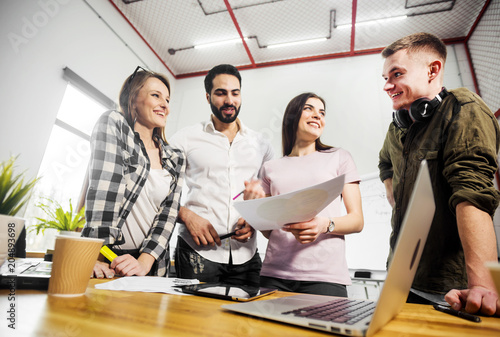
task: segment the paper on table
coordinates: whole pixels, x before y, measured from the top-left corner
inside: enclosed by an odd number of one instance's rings
[[[243,218],[254,228],[260,230],[280,229],[284,224],[307,221],[313,218],[336,198],[341,194],[345,180],[345,175],[341,175],[326,182],[296,191],[276,196],[258,199],[236,202],[233,205]]]
[[[132,276],[130,277],[123,277],[109,282],[96,284],[94,288],[101,289],[123,291],[155,292],[174,294],[183,294],[182,291],[176,289],[175,287],[192,284],[199,284],[198,279],[189,279],[171,278],[148,276]]]

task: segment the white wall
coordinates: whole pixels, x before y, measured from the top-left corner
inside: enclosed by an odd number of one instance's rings
[[[281,121],[287,103],[295,96],[303,92],[312,91],[323,97],[326,101],[327,114],[325,131],[322,139],[324,143],[345,148],[351,152],[361,172],[366,173],[376,170],[378,151],[381,147],[391,114],[391,101],[382,93],[381,58],[378,54],[353,58],[348,58],[242,71],[242,108],[240,114],[241,120],[252,128],[263,131],[272,143],[278,156],[281,156]],[[190,124],[197,120],[206,120],[211,113],[205,98],[203,86],[203,77],[178,80],[178,96],[174,100],[181,104],[172,112],[180,114],[178,122],[172,129],[167,129],[167,137],[169,132]]]

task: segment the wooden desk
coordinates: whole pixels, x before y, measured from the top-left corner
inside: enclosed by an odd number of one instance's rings
[[[221,300],[192,296],[112,291],[95,289],[94,285],[103,280],[91,280],[86,295],[74,298],[67,298],[47,296],[46,291],[24,290],[15,290],[15,302],[8,299],[9,290],[0,289],[0,336],[66,336],[70,337],[83,336],[189,336],[215,336],[219,337],[240,336],[329,336],[326,333],[241,315],[225,311],[219,306],[230,302]],[[375,336],[500,336],[500,318],[483,317],[483,323],[474,323],[436,311],[430,306],[406,304],[402,312]],[[9,308],[14,302],[16,331],[8,328]],[[278,292],[265,298],[288,296],[290,293]]]

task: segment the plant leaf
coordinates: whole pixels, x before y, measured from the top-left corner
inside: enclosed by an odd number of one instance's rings
[[[69,211],[64,211],[63,207],[58,202],[45,197],[46,203],[38,203],[37,206],[48,216],[45,218],[35,218],[40,222],[31,230],[37,230],[37,235],[41,229],[42,233],[46,228],[53,228],[59,230],[74,231],[78,228],[84,226],[85,222],[85,210],[84,206],[78,213],[74,214],[74,209],[70,198],[69,203]]]
[[[29,199],[31,190],[39,179],[38,177],[25,183],[23,178],[24,172],[14,176],[14,164],[17,157],[12,157],[4,162],[0,163],[0,214],[4,214],[14,216],[24,205]]]

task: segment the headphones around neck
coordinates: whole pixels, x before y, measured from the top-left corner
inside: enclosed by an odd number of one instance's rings
[[[445,97],[449,94],[445,88],[443,87],[441,92],[437,95],[436,95],[434,99],[430,100],[426,98],[420,98],[412,103],[409,110],[404,109],[393,111],[393,122],[398,128],[402,129],[406,129],[410,127],[413,122],[421,122],[425,121],[431,117],[436,109],[440,104]]]

